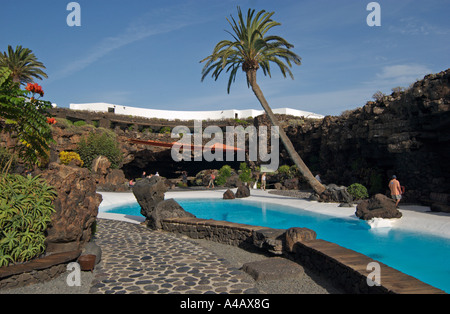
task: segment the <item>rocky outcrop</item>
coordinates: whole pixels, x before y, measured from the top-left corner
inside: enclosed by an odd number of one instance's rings
[[[376,194],[376,195],[369,199],[363,201],[358,204],[355,214],[359,218],[365,220],[370,220],[374,218],[385,218],[383,219],[402,218],[402,213],[397,209],[394,201],[384,195],[380,194]]]
[[[235,199],[236,197],[234,193],[229,189],[228,189],[224,192],[223,197],[223,199]]]
[[[325,185],[326,190],[319,196],[316,196],[317,200],[321,201],[322,202],[334,202],[346,204],[350,204],[354,201],[353,200],[352,196],[348,193],[347,188],[344,186],[338,186],[334,184],[329,184],[331,185]]]
[[[249,187],[245,185],[240,185],[242,186],[239,186],[235,194],[236,198],[245,198],[250,196],[250,191]]]
[[[283,254],[283,249],[285,241],[285,231],[287,230],[281,229],[264,228],[260,229],[254,230],[252,234],[253,244],[257,247],[268,251],[274,254],[279,255]]]
[[[162,223],[163,220],[169,218],[176,218],[191,217],[195,218],[194,215],[186,211],[173,199],[168,199],[170,200],[165,200],[160,202],[150,214],[147,221],[147,226],[153,229],[158,230],[163,228]]]
[[[125,176],[121,169],[111,169],[111,163],[106,156],[99,156],[93,160],[91,168],[91,172],[96,181],[97,186],[98,190],[102,191],[113,192],[123,192],[128,190],[128,181]]]
[[[288,229],[287,228],[285,235],[286,237],[285,241],[286,251],[289,252],[295,253],[295,244],[298,242],[302,242],[314,240],[316,239],[317,235],[315,231],[307,228],[293,227]]]
[[[155,209],[158,204],[164,200],[164,195],[167,190],[167,186],[165,184],[165,178],[157,176],[153,176],[152,178],[144,178],[137,181],[132,190],[135,197],[141,208],[141,214],[148,219],[150,218],[152,213]]]
[[[135,196],[137,201],[141,207],[141,213],[146,219],[147,226],[153,229],[162,229],[162,221],[167,218],[196,217],[190,213],[185,211],[174,199],[164,200],[165,192],[167,191],[166,178],[158,176],[154,176],[151,178],[145,178],[138,181],[133,188],[133,193]]]
[[[303,124],[285,127],[287,133],[300,155],[311,170],[320,172],[324,182],[348,186],[356,182],[360,183],[368,188],[370,194],[385,193],[390,176],[396,174],[402,185],[406,186],[405,201],[417,202],[424,198],[428,199],[431,192],[446,193],[450,190],[450,164],[448,160],[450,153],[450,69],[440,73],[429,75],[403,92],[395,92],[377,101],[370,101],[362,107],[344,113],[340,116],[329,116],[320,121],[311,121],[305,120]],[[282,162],[289,162],[289,158],[284,158]]]
[[[430,195],[429,199],[423,199],[422,201],[425,205],[430,206],[431,211],[436,212],[441,212],[450,213],[450,194],[446,193],[441,193],[431,192]]]
[[[87,169],[62,165],[55,163],[51,163],[48,169],[40,174],[48,183],[56,189],[58,197],[54,200],[55,212],[52,216],[51,226],[47,230],[47,252],[63,252],[77,250],[81,249],[84,244],[91,239],[92,232],[91,228],[96,219],[98,212],[98,208],[102,200],[101,194],[96,193],[96,186],[95,181],[90,173]]]

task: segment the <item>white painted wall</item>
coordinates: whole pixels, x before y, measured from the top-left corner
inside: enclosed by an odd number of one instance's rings
[[[148,109],[133,107],[117,105],[105,103],[87,103],[83,104],[70,104],[70,109],[75,110],[84,110],[96,112],[108,112],[108,108],[113,108],[116,114],[126,115],[150,118],[155,118],[171,120],[179,119],[180,120],[216,120],[234,118],[244,119],[251,117],[255,117],[264,113],[264,110],[256,110],[252,109],[240,110],[228,110],[206,111],[176,111],[152,109]],[[302,117],[311,118],[322,119],[324,116],[309,112],[287,108],[281,108],[272,110],[276,114],[284,114]]]

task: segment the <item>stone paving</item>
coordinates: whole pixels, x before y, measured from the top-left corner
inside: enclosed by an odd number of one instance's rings
[[[188,294],[229,293],[238,294],[259,293],[254,281],[245,273],[230,265],[227,261],[192,241],[180,238],[173,234],[150,230],[144,226],[112,220],[98,219],[96,238],[96,243],[102,248],[102,260],[97,266],[94,272],[95,276],[89,293],[108,294],[154,293],[163,294],[177,293]]]

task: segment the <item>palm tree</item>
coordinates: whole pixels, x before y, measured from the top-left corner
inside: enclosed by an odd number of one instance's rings
[[[48,78],[46,73],[41,69],[46,69],[42,62],[39,62],[34,54],[30,49],[26,48],[22,48],[22,46],[17,46],[15,50],[9,45],[7,52],[0,53],[0,67],[5,67],[10,69],[12,73],[13,82],[18,83],[24,84],[33,82],[33,78],[42,79],[42,77]]]
[[[233,37],[234,41],[226,40],[220,41],[215,47],[212,54],[200,62],[206,62],[202,71],[202,81],[212,70],[212,76],[216,81],[224,69],[230,73],[227,90],[229,94],[231,85],[235,80],[237,72],[240,68],[246,73],[247,83],[251,88],[264,109],[273,126],[278,126],[281,140],[291,158],[303,176],[316,193],[321,194],[325,191],[325,187],[316,179],[298,154],[273,113],[256,80],[257,69],[262,68],[264,75],[271,75],[270,63],[276,63],[284,77],[288,74],[293,80],[293,75],[290,69],[293,63],[301,65],[301,58],[290,50],[294,46],[279,36],[270,36],[266,34],[270,29],[281,24],[272,20],[273,12],[259,11],[255,16],[255,10],[249,9],[245,21],[239,6],[238,8],[238,23],[231,15],[231,21],[227,19],[232,28],[234,33],[228,32]]]

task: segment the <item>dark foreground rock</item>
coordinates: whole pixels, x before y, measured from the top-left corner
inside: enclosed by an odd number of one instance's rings
[[[365,220],[369,220],[375,218],[383,218],[387,219],[396,218],[402,218],[402,213],[397,209],[393,200],[381,194],[377,194],[368,200],[365,200],[358,204],[355,214],[359,218]]]
[[[98,212],[98,208],[102,200],[102,196],[96,192],[96,184],[94,179],[87,169],[62,165],[55,163],[51,163],[48,170],[41,173],[41,176],[52,186],[57,190],[57,198],[54,200],[55,212],[52,216],[51,226],[47,230],[47,251],[52,253],[72,251],[81,249],[85,243],[91,239],[92,233],[91,227],[96,220]]]

